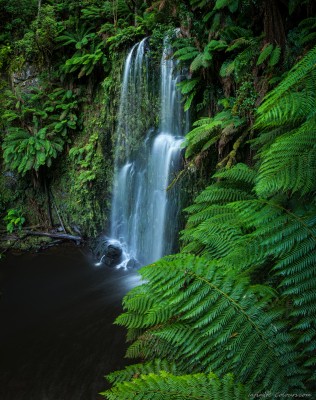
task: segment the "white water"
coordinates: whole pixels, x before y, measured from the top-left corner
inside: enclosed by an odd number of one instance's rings
[[[132,48],[126,59],[122,87],[119,113],[118,136],[113,196],[112,203],[111,226],[111,237],[119,241],[123,249],[123,260],[120,266],[126,266],[129,259],[135,259],[142,265],[148,264],[157,260],[163,256],[172,253],[178,229],[179,205],[179,189],[167,191],[166,189],[181,167],[181,153],[180,146],[183,140],[183,135],[188,128],[188,119],[182,108],[181,97],[176,85],[179,78],[175,70],[175,63],[170,56],[168,46],[166,46],[161,59],[160,75],[160,102],[159,129],[157,133],[152,129],[147,134],[136,155],[132,155],[126,140],[133,132],[135,128],[135,117],[141,116],[142,111],[142,98],[149,95],[144,88],[148,87],[146,80],[148,76],[148,65],[145,50],[145,39]],[[123,147],[125,156],[127,160],[124,165],[120,165],[120,153]]]

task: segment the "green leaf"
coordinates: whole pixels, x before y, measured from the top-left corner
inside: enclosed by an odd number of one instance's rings
[[[263,48],[261,51],[261,52],[257,61],[257,64],[255,65],[261,65],[271,54],[274,48],[273,44],[267,43]]]

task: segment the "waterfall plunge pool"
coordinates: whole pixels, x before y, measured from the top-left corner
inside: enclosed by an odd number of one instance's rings
[[[124,357],[125,349],[125,331],[112,323],[122,310],[121,303],[123,296],[133,287],[140,283],[139,277],[135,271],[94,266],[92,261],[81,249],[70,246],[60,246],[38,254],[9,255],[0,262],[0,319],[1,323],[0,336],[0,400],[93,400],[104,399],[98,393],[108,386],[103,376],[128,364]]]

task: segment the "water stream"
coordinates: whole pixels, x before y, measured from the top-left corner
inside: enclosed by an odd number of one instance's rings
[[[146,38],[132,48],[126,59],[122,85],[119,115],[117,151],[125,153],[125,160],[123,164],[118,154],[116,154],[114,187],[112,203],[111,226],[111,237],[119,242],[124,251],[121,265],[125,267],[130,259],[136,260],[142,265],[150,263],[173,251],[176,241],[180,208],[179,189],[167,191],[168,186],[181,167],[181,144],[189,126],[188,116],[183,110],[180,93],[176,86],[182,74],[176,69],[176,62],[172,59],[170,47],[165,44],[160,64],[160,87],[159,92],[160,102],[159,125],[158,129],[149,129],[138,151],[133,153],[127,143],[127,138],[132,137],[137,128],[135,119],[140,122],[145,117],[142,100],[149,97],[148,88],[148,58],[146,54]]]

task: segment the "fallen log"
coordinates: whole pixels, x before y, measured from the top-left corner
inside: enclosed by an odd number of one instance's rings
[[[10,245],[3,249],[0,253],[0,257],[8,251],[14,248],[17,243],[21,241],[23,241],[29,236],[37,236],[48,237],[54,239],[56,239],[54,243],[59,242],[65,240],[70,240],[74,241],[78,246],[82,240],[83,240],[81,236],[77,236],[64,233],[54,233],[35,231],[28,231],[24,229],[21,231],[22,235],[16,236],[17,235],[13,235],[2,237],[0,235],[0,241],[6,241],[8,240],[13,241]]]
[[[51,233],[47,232],[31,231],[23,231],[24,234],[28,236],[43,236],[52,238],[57,239],[68,240],[72,240],[78,243],[82,241],[82,237],[68,234],[64,233]]]

